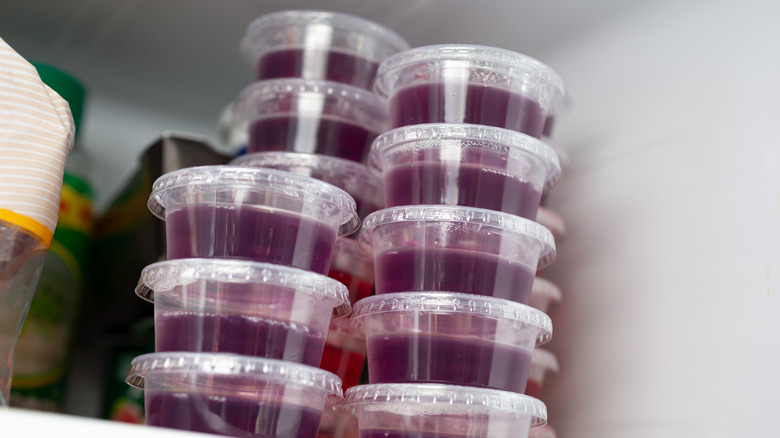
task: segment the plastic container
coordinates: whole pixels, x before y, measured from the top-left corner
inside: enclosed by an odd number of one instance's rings
[[[359,430],[356,416],[342,409],[338,405],[331,409],[326,409],[323,413],[322,419],[318,433],[317,438],[359,438]]]
[[[556,304],[561,302],[562,298],[561,292],[558,286],[548,280],[540,277],[536,277],[533,283],[529,305],[547,314],[551,304],[555,303]]]
[[[350,327],[346,318],[339,318],[332,321],[328,333],[320,367],[335,374],[341,379],[343,388],[347,389],[358,384],[363,373],[366,355],[366,340],[364,334],[360,331]]]
[[[284,361],[227,354],[185,353],[173,352],[142,355],[133,360],[130,371],[126,380],[130,385],[144,389],[146,425],[248,438],[299,438],[316,436],[322,412],[325,406],[342,401],[341,383],[337,377],[320,369]]]
[[[521,393],[525,390],[531,364],[531,356],[536,345],[546,342],[552,337],[552,323],[545,314],[528,306],[506,300],[465,294],[415,292],[384,294],[364,299],[357,303],[350,324],[365,333],[368,349],[369,383],[400,383],[425,382],[484,387]]]
[[[564,221],[558,214],[546,207],[540,206],[537,212],[536,221],[538,222],[546,228],[551,231],[556,242],[560,242],[566,235],[566,229]]]
[[[228,257],[287,265],[323,274],[328,273],[331,255],[337,236],[350,234],[356,230],[359,224],[354,200],[344,191],[319,180],[276,170],[229,166],[203,166],[178,170],[164,175],[155,181],[148,205],[153,214],[166,221],[167,259],[202,257]]]
[[[374,278],[374,271],[373,260],[370,253],[365,252],[353,239],[341,238],[337,240],[332,259],[331,266],[328,276],[337,280],[346,286],[349,290],[350,300],[352,304],[363,298],[370,296],[373,292]]]
[[[544,383],[545,377],[548,372],[559,372],[559,366],[556,356],[547,350],[541,349],[536,349],[533,353],[530,372],[528,378],[528,383],[525,390],[525,394],[534,397],[539,397]]]
[[[372,212],[382,209],[384,205],[381,181],[378,177],[369,171],[367,167],[360,163],[334,157],[304,153],[284,152],[258,152],[241,156],[233,160],[230,164],[242,166],[268,168],[281,170],[314,178],[341,188],[355,199],[358,216],[362,219]]]
[[[383,176],[385,203],[388,207],[404,205],[431,204],[461,205],[501,211],[530,219],[536,218],[543,190],[552,186],[560,178],[560,168],[556,153],[541,141],[524,134],[500,128],[465,124],[426,124],[398,128],[381,134],[374,142],[367,160],[368,166]]]
[[[361,438],[493,438],[500,437],[527,438],[531,426],[540,425],[546,423],[547,413],[545,405],[538,400],[524,395],[499,390],[436,384],[378,384],[353,387],[345,393],[347,402],[344,408],[356,412]]]
[[[313,153],[362,162],[376,136],[387,129],[386,104],[369,91],[336,82],[310,79],[288,78],[256,82],[243,90],[236,101],[233,117],[238,129],[246,129],[248,133],[247,152],[279,151]]]
[[[542,267],[552,262],[556,255],[554,242],[551,233],[536,222],[506,213],[468,207],[440,205],[421,205],[385,209],[368,215],[357,240],[374,256],[375,288],[377,294],[394,292],[431,291],[461,292],[503,298],[522,303],[528,304],[537,266]]]
[[[257,68],[256,77],[260,80],[283,77],[296,77],[331,80],[369,89],[375,76],[379,63],[391,55],[409,48],[408,43],[396,33],[376,23],[354,16],[332,12],[304,10],[290,10],[263,15],[250,24],[241,43],[241,49],[246,58]]]
[[[155,351],[222,352],[286,360],[317,367],[320,363],[332,315],[343,316],[351,311],[346,286],[323,275],[283,266],[239,260],[215,259],[180,259],[160,262],[147,266],[142,272],[135,292],[142,298],[154,303],[155,336]]]
[[[559,76],[550,68],[537,60],[515,52],[493,47],[469,45],[438,45],[415,48],[397,54],[383,61],[379,68],[373,91],[389,100],[391,126],[396,127],[426,123],[468,123],[493,126],[519,131],[537,138],[542,136],[547,115],[553,114],[562,101],[564,94],[563,84]]]

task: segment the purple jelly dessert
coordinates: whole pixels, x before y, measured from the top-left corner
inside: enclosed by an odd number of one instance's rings
[[[257,438],[315,438],[319,425],[321,412],[301,406],[278,404],[227,394],[202,394],[186,392],[169,392],[147,391],[145,398],[146,425],[236,437]]]
[[[414,291],[446,291],[468,293],[503,298],[524,304],[528,303],[536,271],[520,263],[515,263],[489,253],[448,248],[408,247],[401,247],[374,254],[376,293],[384,293]]]
[[[155,314],[156,352],[173,351],[221,352],[286,360],[318,367],[322,356],[326,338],[324,333],[284,321],[243,314],[222,314],[202,312],[178,311],[174,310]]]
[[[531,363],[531,352],[518,347],[506,345],[484,340],[420,334],[399,335],[374,336],[367,341],[369,376],[371,383],[402,383],[419,382],[442,383],[495,388],[520,393],[524,392]]]
[[[329,269],[331,252],[337,236],[336,230],[323,222],[300,215],[279,210],[238,205],[233,206],[221,205],[188,204],[167,212],[166,221],[167,257],[171,259],[199,257],[230,257],[292,266],[326,275]]]
[[[426,432],[410,430],[405,431],[393,430],[375,430],[368,429],[360,431],[360,438],[471,438],[471,435],[455,434],[449,434],[434,432]]]
[[[262,80],[287,77],[297,77],[322,79],[349,84],[369,90],[375,76],[380,62],[369,60],[352,54],[330,50],[309,50],[302,48],[292,48],[271,51],[264,53],[257,62],[257,69],[256,80]]]

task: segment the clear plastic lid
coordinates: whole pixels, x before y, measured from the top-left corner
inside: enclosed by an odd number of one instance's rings
[[[532,289],[532,295],[542,296],[544,300],[559,303],[562,299],[562,294],[560,288],[550,281],[540,277],[535,277]]]
[[[543,368],[543,369],[555,372],[559,372],[559,365],[556,356],[550,352],[544,349],[536,348],[532,354],[532,365]]]
[[[339,187],[362,201],[381,207],[384,203],[381,180],[375,175],[371,173],[365,165],[349,160],[325,155],[291,152],[257,152],[240,156],[231,161],[231,165],[253,167],[272,168],[315,178]]]
[[[356,386],[345,391],[346,403],[345,408],[350,409],[358,405],[366,405],[381,404],[383,410],[392,411],[400,415],[457,415],[482,410],[495,414],[502,413],[524,418],[531,417],[531,426],[546,424],[547,408],[541,401],[525,395],[494,389],[427,383],[418,384],[373,384]]]
[[[494,228],[499,231],[518,234],[530,237],[538,241],[542,247],[538,263],[539,270],[551,263],[556,259],[556,251],[554,239],[551,232],[536,222],[511,214],[485,209],[470,207],[447,205],[417,205],[393,207],[377,211],[366,217],[358,240],[362,245],[373,246],[373,236],[372,229],[391,223],[406,222],[446,222],[450,223],[475,225]]]
[[[227,189],[237,190],[238,195],[242,192],[262,191],[275,192],[281,194],[289,199],[295,199],[304,202],[319,202],[337,211],[341,218],[339,234],[348,234],[354,232],[359,226],[355,200],[342,189],[316,179],[278,170],[233,166],[214,165],[187,168],[168,173],[160,177],[154,182],[151,194],[147,204],[151,212],[160,219],[165,219],[166,209],[169,200],[176,199],[185,193],[196,195],[206,192],[217,192]],[[232,205],[238,200],[231,200]]]
[[[241,51],[249,61],[254,61],[266,52],[281,47],[300,47],[331,48],[361,56],[375,62],[379,62],[391,55],[409,48],[409,44],[399,35],[393,31],[374,22],[355,16],[327,11],[305,10],[291,10],[267,14],[255,19],[248,27],[245,35],[241,42]],[[313,38],[321,34],[324,38]]]
[[[370,169],[376,171],[381,171],[383,161],[382,156],[385,152],[409,150],[417,151],[439,146],[445,144],[449,145],[453,140],[469,147],[477,147],[499,151],[506,151],[508,158],[518,151],[524,151],[540,158],[545,164],[547,171],[544,189],[549,189],[560,179],[561,169],[557,154],[553,149],[540,140],[519,132],[501,128],[481,125],[467,124],[436,123],[406,126],[394,129],[383,133],[374,140],[367,162]]]
[[[531,57],[504,49],[486,46],[461,44],[455,45],[448,44],[418,47],[398,53],[380,63],[373,91],[386,98],[390,95],[401,72],[410,68],[414,69],[419,77],[434,77],[425,72],[454,68],[465,68],[477,70],[481,73],[472,76],[481,83],[518,91],[536,99],[545,111],[552,114],[562,105],[565,93],[562,79],[552,68]]]
[[[386,104],[370,91],[342,83],[316,79],[290,78],[282,78],[259,81],[247,86],[236,99],[233,110],[233,123],[240,127],[247,127],[253,121],[260,117],[280,115],[322,117],[346,121],[358,125],[371,132],[377,133],[384,132],[389,124],[387,114]]]
[[[234,259],[199,258],[178,259],[159,262],[146,266],[143,270],[134,292],[141,298],[154,303],[154,293],[169,291],[175,288],[203,280],[224,283],[260,284],[290,288],[297,292],[313,295],[324,295],[334,301],[334,317],[350,314],[351,308],[347,287],[339,282],[326,276],[296,268],[273,264]]]
[[[482,315],[489,318],[509,320],[516,324],[530,325],[537,329],[537,345],[541,345],[552,338],[552,323],[549,317],[542,312],[529,306],[504,299],[470,294],[443,292],[409,292],[407,293],[389,293],[377,295],[362,299],[356,303],[351,319],[353,325],[360,325],[362,317],[369,315],[396,312],[464,313]]]
[[[125,380],[130,385],[143,390],[145,377],[151,373],[169,373],[196,372],[211,375],[236,376],[273,381],[283,384],[288,383],[302,385],[326,392],[331,402],[342,399],[342,384],[339,377],[322,369],[287,361],[222,353],[165,352],[141,355],[132,360],[131,367]]]

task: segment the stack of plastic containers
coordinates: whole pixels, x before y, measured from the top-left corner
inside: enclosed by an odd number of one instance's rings
[[[416,48],[392,56],[380,65],[373,90],[387,101],[392,129],[374,140],[366,165],[382,178],[386,208],[367,216],[357,241],[374,256],[376,296],[357,301],[349,324],[366,333],[369,383],[347,390],[345,409],[357,415],[361,438],[527,437],[530,427],[546,422],[546,408],[542,402],[525,394],[536,346],[550,339],[553,327],[547,314],[529,305],[536,271],[555,260],[555,245],[552,233],[535,221],[543,192],[559,179],[560,169],[556,153],[539,139],[563,96],[562,82],[552,70],[537,61],[517,53],[484,46],[446,45]]]
[[[167,260],[144,268],[135,293],[154,303],[155,353],[137,357],[132,363],[127,382],[144,389],[146,423],[150,425],[244,437],[316,437],[322,411],[343,400],[341,381],[336,375],[319,368],[331,320],[349,315],[351,308],[347,287],[326,276],[338,237],[353,233],[359,224],[354,200],[343,190],[313,178],[277,170],[229,166],[208,166],[183,169],[163,175],[154,184],[148,205],[154,214],[165,221]]]

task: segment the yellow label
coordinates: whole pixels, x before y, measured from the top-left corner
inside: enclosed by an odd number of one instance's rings
[[[92,222],[92,203],[90,199],[67,185],[63,185],[60,203],[58,222],[58,227],[66,228],[82,232],[86,234],[91,233]]]
[[[53,232],[44,225],[37,221],[28,217],[6,209],[0,209],[0,220],[16,225],[28,231],[35,236],[48,248],[52,242]]]

